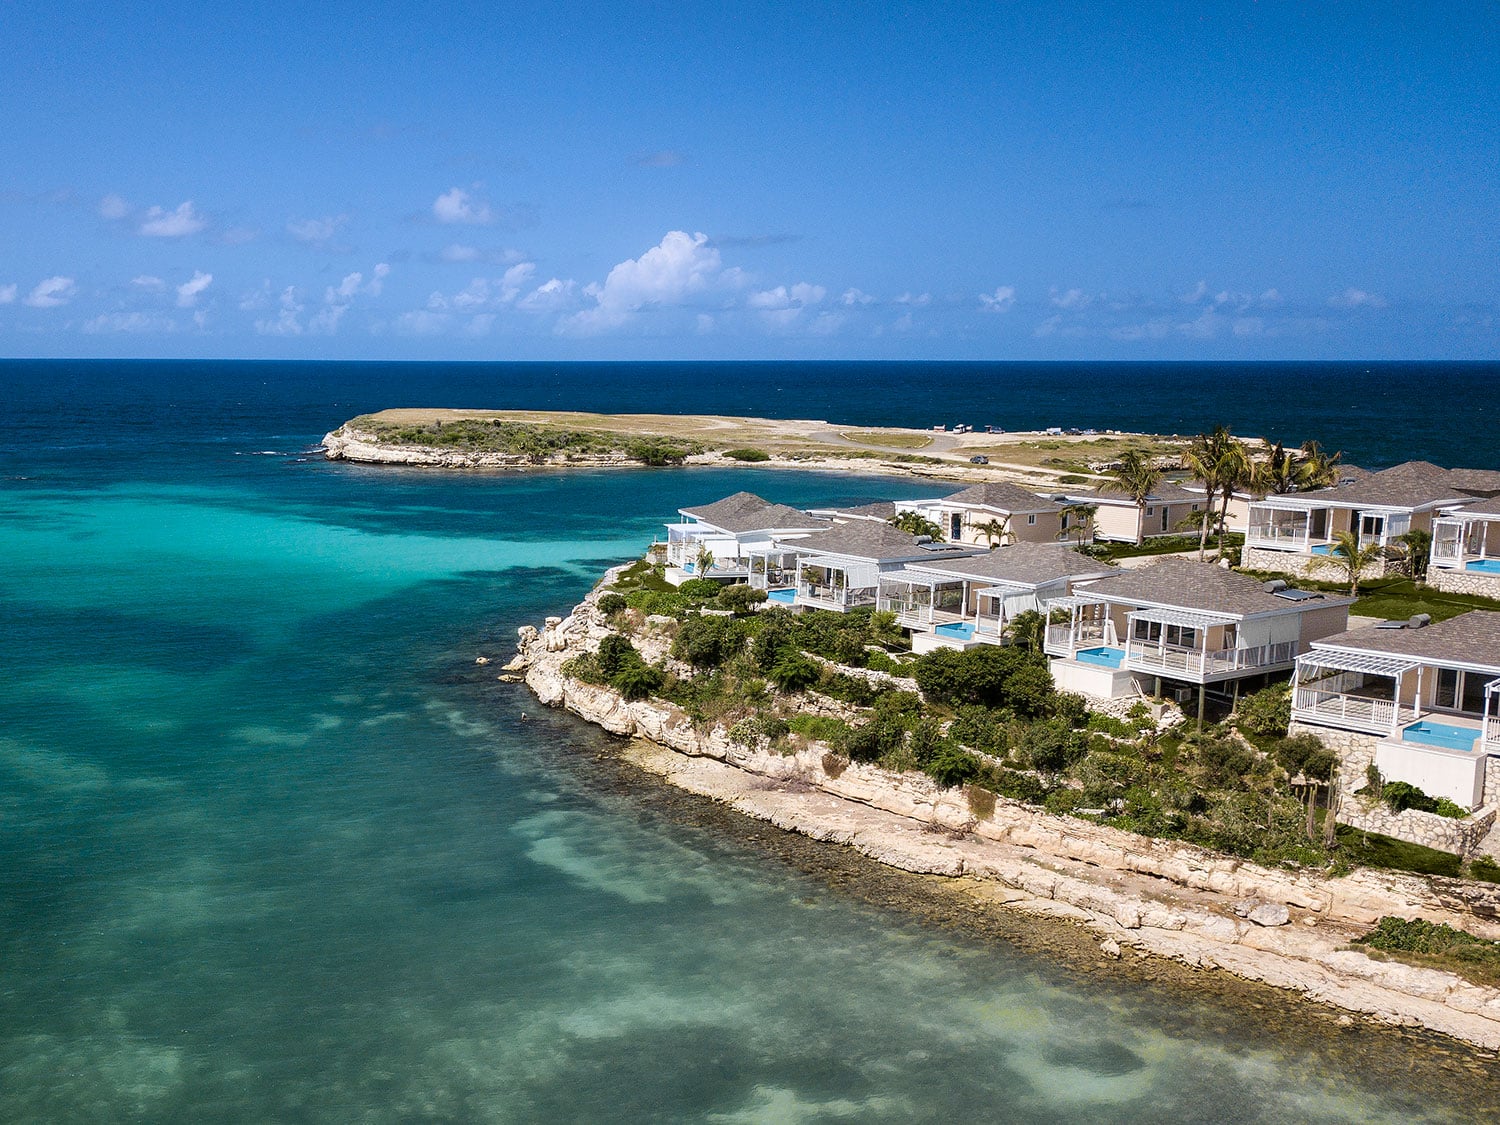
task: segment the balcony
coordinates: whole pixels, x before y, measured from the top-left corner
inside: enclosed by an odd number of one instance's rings
[[[1225,677],[1240,673],[1290,665],[1296,660],[1296,642],[1284,642],[1247,648],[1232,648],[1210,652],[1196,648],[1131,640],[1126,645],[1125,665],[1134,670],[1200,681],[1217,677]]]
[[[1417,719],[1416,709],[1411,705],[1371,695],[1345,693],[1320,689],[1315,686],[1299,686],[1293,696],[1292,719],[1371,733],[1385,735]]]
[[[877,587],[850,588],[802,582],[796,588],[796,603],[814,608],[823,608],[841,612],[854,608],[877,605]]]
[[[1052,624],[1047,627],[1044,649],[1047,654],[1071,658],[1077,650],[1114,644],[1114,632],[1112,628],[1106,630],[1107,622],[1080,622],[1072,626],[1065,624]]]

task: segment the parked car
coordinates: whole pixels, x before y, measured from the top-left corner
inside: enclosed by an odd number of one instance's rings
[[[974,455],[969,459],[971,463],[975,464],[986,465],[989,463],[988,457],[984,455]]]

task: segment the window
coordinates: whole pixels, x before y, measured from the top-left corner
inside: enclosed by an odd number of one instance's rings
[[[1439,669],[1432,703],[1437,708],[1474,714],[1483,714],[1485,687],[1492,677],[1482,673],[1463,672],[1453,669]]]
[[[1037,521],[1037,518],[1035,514],[1029,514],[1027,520],[1028,525],[1035,525]]]
[[[1149,517],[1154,515],[1155,511],[1154,507],[1147,507],[1145,511],[1145,515]]]
[[[1164,643],[1168,645],[1187,648],[1197,648],[1197,632],[1195,628],[1177,625],[1164,625],[1159,622],[1140,620],[1134,620],[1131,636],[1136,640],[1152,643]]]

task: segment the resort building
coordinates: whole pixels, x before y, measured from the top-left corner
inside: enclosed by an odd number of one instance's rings
[[[985,482],[938,499],[903,501],[897,504],[898,510],[915,512],[938,527],[943,538],[953,543],[968,543],[986,547],[1013,542],[1053,543],[1068,535],[1062,504],[1045,498],[1018,485],[1006,482]]]
[[[979,548],[943,543],[903,532],[881,521],[851,520],[812,534],[776,535],[770,543],[751,548],[747,553],[749,585],[768,590],[771,602],[843,612],[853,608],[877,605],[880,576],[918,561],[960,558],[978,553]]]
[[[771,503],[749,492],[740,492],[707,505],[680,509],[681,521],[667,525],[666,558],[666,580],[675,585],[694,577],[730,580],[748,577],[747,559],[750,549],[768,547],[774,536],[793,538],[829,528],[829,523],[786,505]],[[703,574],[698,573],[704,560],[711,562]]]
[[[1433,531],[1433,521],[1441,511],[1471,505],[1475,500],[1500,493],[1500,473],[1474,470],[1448,470],[1428,462],[1413,461],[1367,475],[1350,483],[1306,493],[1268,496],[1251,504],[1242,566],[1252,569],[1305,575],[1316,557],[1330,555],[1338,533],[1356,533],[1360,546],[1399,547],[1398,539],[1412,530]],[[1366,576],[1379,577],[1385,573],[1385,557],[1370,564]]]
[[[1422,618],[1320,638],[1299,658],[1293,682],[1292,713],[1294,730],[1307,729],[1341,752],[1352,789],[1360,784],[1365,767],[1372,759],[1386,781],[1406,781],[1434,797],[1445,797],[1470,810],[1485,802],[1487,764],[1493,787],[1500,781],[1500,612],[1475,610],[1440,623],[1426,624]],[[1490,792],[1488,804],[1500,799],[1500,792]]]
[[[1094,508],[1091,519],[1093,540],[1136,543],[1152,538],[1192,533],[1194,513],[1207,510],[1208,502],[1202,490],[1194,492],[1174,482],[1164,480],[1151,495],[1144,506],[1138,506],[1130,497],[1118,492],[1073,490],[1051,493],[1051,499],[1060,505],[1073,508]]]
[[[1161,695],[1168,686],[1185,702],[1196,689],[1200,715],[1206,693],[1235,696],[1290,671],[1312,641],[1344,631],[1353,599],[1292,589],[1280,582],[1266,583],[1215,565],[1173,557],[1047,601],[1050,616],[1045,645],[1057,687],[1107,699],[1139,693]]]
[[[941,647],[965,649],[977,644],[1001,644],[1010,625],[1020,613],[1040,609],[1045,600],[1068,595],[1074,586],[1124,573],[1120,568],[1088,557],[1063,545],[1020,542],[967,558],[919,561],[879,576],[878,608],[896,613],[898,622],[910,631],[913,652],[920,654]]]
[[[1427,578],[1429,584],[1443,591],[1500,598],[1500,498],[1490,498],[1447,513],[1433,520],[1432,529],[1433,538]]]

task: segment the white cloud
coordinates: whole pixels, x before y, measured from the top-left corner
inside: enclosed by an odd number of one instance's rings
[[[9,304],[16,300],[18,292],[18,285],[14,283],[3,286],[0,286],[0,305]]]
[[[455,243],[444,247],[439,256],[442,261],[454,263],[472,262],[480,259],[481,253],[477,247]]]
[[[225,245],[234,246],[243,245],[255,240],[260,234],[259,229],[248,227],[232,227],[224,230],[219,237],[219,241]]]
[[[131,285],[144,290],[156,292],[166,289],[166,283],[162,278],[151,275],[139,275],[131,280]]]
[[[1180,297],[1181,303],[1193,304],[1202,300],[1208,293],[1208,288],[1206,280],[1200,279],[1193,291]]]
[[[1387,307],[1387,301],[1382,295],[1350,287],[1342,293],[1330,298],[1327,303],[1332,307],[1346,309],[1354,309],[1363,307],[1379,309]]]
[[[397,332],[408,335],[433,335],[440,334],[447,330],[451,319],[448,314],[423,310],[404,313],[396,320],[394,326]]]
[[[576,281],[553,278],[539,286],[526,296],[517,302],[517,308],[529,312],[540,313],[557,311],[575,306],[578,299]]]
[[[932,298],[930,293],[913,294],[907,291],[893,299],[896,304],[905,305],[913,307],[925,307],[931,303]]]
[[[296,240],[314,246],[321,246],[332,240],[348,219],[347,214],[329,217],[298,220],[287,223],[286,229]]]
[[[876,298],[856,288],[849,288],[840,296],[840,301],[845,307],[867,306],[875,302]]]
[[[82,327],[83,332],[91,334],[134,333],[168,333],[176,331],[178,326],[174,320],[160,313],[137,312],[101,314],[85,322]]]
[[[626,259],[612,269],[602,286],[590,285],[584,292],[596,301],[595,307],[581,311],[568,319],[560,328],[583,333],[599,332],[622,326],[644,307],[679,305],[688,297],[706,290],[713,284],[722,267],[719,253],[702,233],[688,234],[682,231],[671,231],[655,246],[636,259]]]
[[[1092,303],[1093,298],[1080,289],[1072,288],[1060,293],[1054,287],[1051,291],[1050,301],[1053,306],[1066,310],[1077,310],[1085,308]]]
[[[459,187],[455,187],[437,197],[432,206],[433,214],[439,222],[451,224],[486,225],[494,222],[494,216],[487,202]]]
[[[998,286],[993,294],[979,294],[980,307],[985,311],[998,313],[1007,311],[1014,306],[1016,289],[1012,286]]]
[[[496,318],[494,313],[484,313],[473,316],[463,330],[465,335],[473,337],[481,337],[489,334]]]
[[[821,303],[827,295],[824,287],[802,282],[789,287],[783,286],[751,293],[746,300],[748,306],[761,311],[762,319],[772,326],[785,328],[796,322],[804,309]]]
[[[113,221],[124,219],[130,214],[130,206],[121,196],[111,193],[102,197],[98,206],[98,214],[103,218]]]
[[[63,276],[54,276],[37,284],[23,302],[26,306],[34,308],[52,308],[67,304],[77,294],[74,278]]]
[[[212,284],[214,275],[195,270],[193,277],[188,281],[177,287],[177,306],[181,308],[190,308],[195,306],[200,295]]]
[[[182,203],[175,210],[167,211],[157,205],[150,208],[139,228],[139,233],[145,236],[171,238],[179,238],[199,233],[207,227],[208,220],[196,211],[191,200]]]
[[[257,320],[254,325],[257,332],[264,335],[299,336],[305,332],[299,318],[304,306],[298,299],[295,287],[288,286],[282,290],[279,299],[279,310],[276,320]]]

